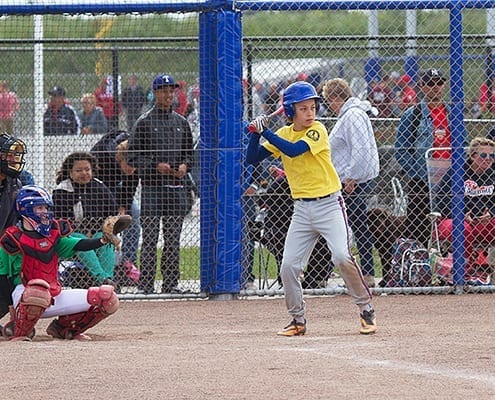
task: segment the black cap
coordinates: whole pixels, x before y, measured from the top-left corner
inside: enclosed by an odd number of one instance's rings
[[[420,77],[420,83],[423,85],[427,84],[432,81],[440,81],[444,84],[446,80],[441,70],[433,68],[421,72]]]
[[[52,96],[65,96],[65,90],[63,87],[59,86],[55,86],[47,93]]]

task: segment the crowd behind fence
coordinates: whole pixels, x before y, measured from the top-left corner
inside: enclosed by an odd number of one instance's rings
[[[127,108],[122,106],[122,95],[131,77],[136,76],[145,96],[139,112],[147,111],[154,104],[150,83],[158,73],[167,72],[183,84],[184,101],[177,95],[176,107],[185,106],[179,110],[188,120],[194,134],[195,154],[190,179],[197,187],[186,186],[190,200],[180,239],[181,288],[187,292],[200,293],[200,191],[202,166],[199,160],[214,156],[220,150],[235,154],[245,152],[242,143],[227,149],[202,147],[200,133],[200,70],[197,38],[180,36],[185,24],[197,29],[198,19],[196,15],[183,22],[178,20],[170,25],[178,37],[132,37],[126,40],[126,30],[146,23],[146,16],[137,16],[113,31],[114,38],[107,38],[104,44],[93,38],[78,42],[66,31],[57,46],[46,44],[42,83],[44,93],[33,95],[34,73],[27,67],[35,57],[34,40],[24,38],[4,39],[0,41],[6,61],[0,74],[18,98],[19,107],[15,115],[12,133],[28,144],[27,168],[38,182],[53,192],[57,188],[56,175],[66,157],[73,152],[89,152],[105,134],[47,135],[39,131],[41,115],[36,112],[41,100],[44,111],[51,100],[50,92],[56,87],[64,88],[66,104],[81,114],[83,95],[94,93],[104,80],[107,84],[105,96],[113,102],[109,110],[117,114],[108,116],[110,130],[132,134]],[[328,33],[310,37],[295,29],[292,35],[276,36],[244,36],[242,57],[243,71],[243,119],[249,120],[263,113],[269,113],[279,106],[283,89],[291,82],[302,80],[312,83],[319,91],[326,80],[337,77],[349,82],[355,96],[377,108],[378,114],[371,117],[380,154],[381,170],[368,201],[369,209],[385,209],[390,215],[389,226],[382,228],[391,235],[391,226],[399,227],[409,202],[415,202],[414,193],[407,192],[407,178],[398,164],[393,146],[402,112],[422,99],[417,80],[421,71],[428,68],[441,69],[447,80],[445,101],[455,103],[450,97],[450,38],[447,32],[396,33],[388,24],[377,36],[349,31],[347,35]],[[277,208],[278,219],[290,220],[290,196],[287,191],[276,192],[274,186],[283,180],[278,160],[271,160],[259,168],[257,181],[247,181],[244,163],[239,185],[246,188],[252,185],[256,188],[246,209],[246,195],[233,200],[242,208],[245,219],[239,245],[242,249],[238,262],[241,271],[238,289],[265,291],[281,290],[277,277],[277,260],[270,248],[268,222]],[[493,36],[467,26],[463,38],[464,53],[462,60],[464,102],[462,106],[466,139],[492,134],[495,97],[492,71]],[[327,253],[316,245],[315,258],[304,275],[305,289],[323,292],[343,292],[338,271],[333,270]],[[128,266],[114,272],[116,280],[122,274],[122,293],[136,293],[135,282],[128,279],[136,270]],[[318,116],[330,132],[336,117],[323,101]],[[246,31],[253,28],[249,23],[262,15],[270,15],[277,22],[275,13],[259,11],[255,15],[246,13],[244,21]],[[374,259],[377,286],[383,279],[383,261],[376,252]],[[129,206],[126,212],[139,210],[142,186],[138,184],[134,194],[133,209]],[[89,22],[83,18],[73,18],[74,33],[84,28]],[[445,18],[445,11],[437,10],[420,14],[424,18]],[[140,270],[139,254],[143,239],[137,232],[137,256],[132,264]],[[77,260],[72,264],[63,264],[61,269],[79,268],[83,261]],[[101,221],[92,221],[88,233],[97,232]],[[18,18],[19,27],[29,24],[30,16]],[[90,201],[103,206],[108,199],[96,197]],[[407,87],[417,98],[406,100]],[[281,127],[286,121],[281,117],[272,127]],[[292,10],[302,16],[314,17],[305,11]],[[218,205],[232,200],[228,198],[217,198]],[[374,235],[384,240],[384,233],[374,231]],[[118,253],[115,265],[122,268]],[[141,217],[140,224],[146,224],[146,217]],[[203,224],[218,223],[204,219]],[[404,42],[413,45],[404,50]],[[101,110],[105,112],[105,104],[100,104]],[[164,279],[158,271],[157,280]],[[406,17],[397,10],[399,18]],[[164,15],[156,14],[158,21]],[[8,24],[2,28],[9,32]]]

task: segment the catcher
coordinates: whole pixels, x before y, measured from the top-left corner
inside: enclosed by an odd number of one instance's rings
[[[104,285],[87,289],[74,289],[62,290],[58,277],[58,266],[59,258],[71,258],[76,251],[86,251],[98,248],[107,244],[119,245],[117,234],[131,223],[131,216],[111,217],[107,218],[103,227],[103,237],[96,239],[83,239],[70,236],[72,229],[67,220],[53,220],[51,209],[53,205],[50,194],[43,188],[36,186],[23,186],[16,197],[16,209],[21,218],[19,225],[8,228],[0,239],[0,273],[8,276],[15,288],[12,295],[13,305],[10,311],[11,319],[3,328],[3,335],[14,341],[33,339],[35,325],[40,318],[59,317],[50,323],[46,332],[54,338],[64,339],[91,340],[84,332],[118,310],[119,301],[112,285]]]

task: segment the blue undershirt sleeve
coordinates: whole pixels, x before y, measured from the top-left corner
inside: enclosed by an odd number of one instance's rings
[[[273,154],[264,147],[259,144],[260,138],[260,134],[252,133],[250,137],[247,149],[246,158],[246,162],[253,165],[257,164],[264,159]]]
[[[296,157],[310,150],[309,145],[305,141],[301,140],[293,143],[282,138],[277,135],[272,131],[268,129],[265,129],[262,134],[269,142],[278,148],[281,152],[290,157]]]

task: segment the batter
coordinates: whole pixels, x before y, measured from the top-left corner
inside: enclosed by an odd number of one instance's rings
[[[313,85],[303,81],[298,81],[288,86],[284,93],[283,105],[285,114],[292,123],[279,129],[276,133],[267,128],[268,122],[267,116],[258,116],[250,125],[256,133],[251,136],[247,151],[247,163],[256,164],[270,155],[281,158],[287,177],[294,202],[294,211],[285,244],[280,274],[284,288],[286,305],[292,320],[285,328],[276,334],[284,336],[300,336],[306,334],[305,304],[300,278],[319,235],[324,237],[332,254],[332,261],[340,273],[351,296],[360,309],[361,334],[375,333],[377,328],[375,314],[371,304],[371,293],[363,278],[360,268],[350,250],[350,239],[345,205],[341,193],[341,182],[331,161],[328,133],[324,125],[315,120],[320,99]],[[266,142],[260,145],[260,136],[265,138]]]

